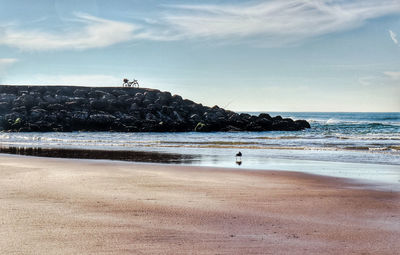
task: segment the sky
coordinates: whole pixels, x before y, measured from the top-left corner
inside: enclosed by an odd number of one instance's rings
[[[400,0],[286,0],[252,1],[224,0],[215,1],[201,0],[113,0],[0,0],[0,84],[116,86],[122,86],[122,78],[137,79],[142,86],[170,92],[209,106],[217,105],[234,111],[395,111],[400,112]]]

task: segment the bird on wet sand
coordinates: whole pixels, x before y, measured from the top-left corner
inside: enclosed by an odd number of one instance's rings
[[[236,162],[241,162],[242,153],[239,151],[236,155]]]

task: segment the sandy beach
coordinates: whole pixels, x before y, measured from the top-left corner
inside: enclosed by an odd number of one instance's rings
[[[7,254],[394,254],[400,250],[400,194],[396,192],[374,190],[365,185],[353,183],[344,179],[331,178],[291,172],[235,170],[171,165],[142,164],[108,161],[40,158],[0,154],[0,254]]]

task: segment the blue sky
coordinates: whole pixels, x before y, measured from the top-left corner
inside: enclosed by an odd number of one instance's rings
[[[400,0],[336,0],[206,1],[123,0],[118,1],[96,0],[37,0],[0,0],[0,84],[58,84],[120,86],[122,78],[138,79],[142,86],[170,91],[206,105],[215,105],[241,111],[400,111]]]

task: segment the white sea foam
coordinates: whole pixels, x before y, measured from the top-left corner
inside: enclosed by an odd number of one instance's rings
[[[328,119],[326,122],[326,124],[331,125],[340,123],[342,121],[340,121],[336,119]]]

